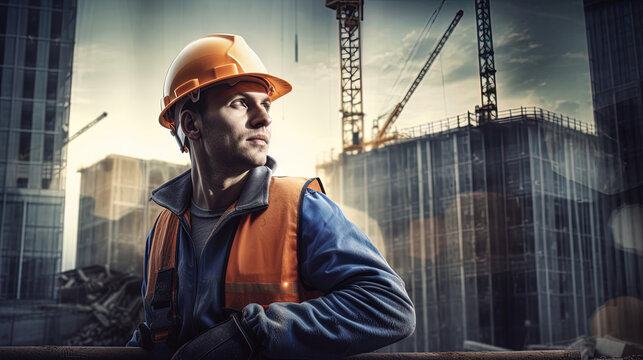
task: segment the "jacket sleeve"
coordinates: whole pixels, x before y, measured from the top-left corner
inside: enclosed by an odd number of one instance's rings
[[[324,195],[316,191],[308,189],[302,201],[302,223],[299,258],[302,279],[326,295],[300,303],[273,303],[266,309],[257,304],[250,304],[242,310],[245,322],[253,332],[265,356],[277,358],[337,358],[375,350],[409,336],[415,328],[415,314],[413,305],[406,292],[402,279],[393,271],[373,244],[363,232],[347,219],[339,207]]]
[[[144,257],[142,273],[142,284],[141,288],[142,300],[145,307],[145,299],[147,283],[147,273],[149,253],[150,249],[151,239],[155,226],[149,231],[148,236],[147,235]],[[142,340],[140,330],[136,329],[133,333],[131,339],[127,342],[126,347],[138,347],[142,346]],[[147,327],[147,320],[142,324]]]

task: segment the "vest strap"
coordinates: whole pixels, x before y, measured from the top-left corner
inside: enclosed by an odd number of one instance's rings
[[[174,268],[170,268],[162,270],[157,273],[157,278],[152,299],[150,303],[151,317],[149,326],[154,340],[157,341],[167,336],[167,331],[160,331],[171,328],[174,324],[175,320],[173,315],[172,286],[174,275]],[[164,332],[166,336],[159,335]]]
[[[173,342],[177,320],[176,307],[176,296],[178,287],[176,270],[176,250],[179,227],[179,218],[168,210],[164,210],[158,217],[154,230],[150,251],[148,269],[148,280],[145,300],[148,305],[148,320],[151,336],[154,342],[164,341]],[[183,215],[189,221],[189,212]]]

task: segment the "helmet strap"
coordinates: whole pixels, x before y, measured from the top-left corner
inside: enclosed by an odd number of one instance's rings
[[[181,152],[187,152],[189,147],[187,142],[186,139],[186,135],[182,129],[180,122],[176,125],[176,121],[170,124],[170,131],[173,137],[174,137],[178,144]]]

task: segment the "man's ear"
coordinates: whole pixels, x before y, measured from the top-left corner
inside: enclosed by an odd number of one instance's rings
[[[183,110],[180,114],[180,124],[187,138],[194,140],[200,139],[200,131],[196,124],[197,119],[199,115],[194,112],[195,111],[189,110]]]

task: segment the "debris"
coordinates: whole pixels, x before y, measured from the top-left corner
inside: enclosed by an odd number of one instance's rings
[[[571,344],[567,346],[567,349],[572,350],[576,350],[580,351],[581,355],[581,360],[586,360],[594,358],[595,354],[597,340],[595,338],[586,336],[584,337],[580,337],[575,341]]]
[[[582,360],[594,359],[613,358],[633,360],[636,359],[643,359],[643,348],[639,345],[627,342],[611,337],[604,337],[582,336],[567,345],[532,344],[527,346],[527,350],[572,350],[579,351]]]
[[[85,274],[82,269],[77,269],[77,274],[80,279],[84,282],[88,282],[89,280],[89,279]]]
[[[124,346],[131,336],[133,330],[142,320],[142,301],[140,297],[141,276],[121,273],[103,266],[94,265],[64,272],[58,276],[60,302],[58,306],[62,311],[81,312],[87,313],[91,320],[80,328],[75,335],[66,340],[66,345],[79,346]]]

